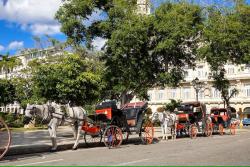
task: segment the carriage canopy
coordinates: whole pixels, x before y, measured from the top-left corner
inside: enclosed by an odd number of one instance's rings
[[[110,119],[111,120],[114,115],[120,115],[121,113],[121,111],[117,108],[116,101],[112,100],[110,101],[106,101],[101,103],[96,106],[96,110],[95,111],[97,115],[102,114],[106,115],[107,119]]]
[[[186,114],[201,113],[205,115],[206,113],[206,108],[205,104],[198,102],[188,102],[184,103],[181,103],[179,107],[177,107],[176,114],[181,114],[185,113]]]

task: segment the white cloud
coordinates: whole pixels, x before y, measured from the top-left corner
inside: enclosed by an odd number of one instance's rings
[[[47,35],[55,34],[60,32],[60,25],[56,24],[50,24],[52,25],[46,24],[34,24],[30,26],[29,27],[29,28],[32,32],[34,35],[49,34]]]
[[[61,32],[59,30],[59,24],[54,18],[54,16],[56,12],[59,8],[63,1],[59,0],[9,0],[5,3],[0,3],[0,20],[7,20],[7,21],[16,23],[21,26],[22,31],[23,30],[30,30],[34,34],[39,34],[38,30],[48,30],[51,31],[46,33],[48,34],[57,33]]]
[[[8,45],[8,49],[11,50],[15,50],[23,48],[24,44],[24,42],[22,41],[14,41],[12,42]]]
[[[107,40],[103,38],[98,37],[94,39],[92,44],[96,50],[101,50],[102,48],[105,44]]]
[[[5,49],[4,46],[0,45],[0,52],[4,50]]]

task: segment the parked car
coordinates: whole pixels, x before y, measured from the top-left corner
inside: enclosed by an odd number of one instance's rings
[[[250,118],[245,118],[245,120],[244,118],[242,122],[243,126],[247,126],[250,125]]]

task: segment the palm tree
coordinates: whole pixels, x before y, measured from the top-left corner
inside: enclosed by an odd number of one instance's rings
[[[0,55],[1,58],[0,63],[0,71],[6,72],[5,73],[5,77],[7,80],[7,75],[11,70],[12,72],[14,68],[20,65],[21,65],[21,60],[19,58],[15,57],[11,57],[7,54],[8,55]]]

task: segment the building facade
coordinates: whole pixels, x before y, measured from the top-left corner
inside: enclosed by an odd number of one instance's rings
[[[137,13],[140,14],[144,14],[148,15],[152,12],[151,11],[150,8],[151,10],[150,4],[151,6],[150,0],[137,0]]]
[[[44,59],[49,56],[54,56],[59,55],[63,53],[63,51],[61,47],[51,47],[49,48],[43,49],[39,49],[27,50],[24,52],[16,55],[14,56],[21,60],[21,64],[10,71],[7,72],[7,76],[6,77],[6,72],[2,69],[0,69],[0,79],[6,78],[9,79],[16,77],[27,77],[23,72],[22,74],[22,70],[28,67],[28,63],[33,60],[36,59]],[[8,104],[5,108],[4,106],[0,106],[0,112],[11,113],[16,113],[23,114],[23,110],[18,102],[14,102],[14,104]]]
[[[206,104],[207,108],[207,113],[209,113],[210,109],[214,107],[224,107],[224,103],[222,99],[219,91],[212,86],[212,82],[210,70],[208,63],[201,62],[197,64],[196,69],[186,69],[187,73],[186,73],[184,81],[180,83],[179,87],[175,88],[165,87],[167,88],[155,88],[148,91],[149,99],[149,103],[151,108],[153,112],[157,110],[158,107],[162,106],[170,101],[170,99],[180,100],[183,102],[187,102],[196,101],[196,92],[191,82],[197,77],[200,81],[204,83],[204,84],[199,91],[198,96],[198,100]],[[227,64],[225,67],[226,73],[226,77],[230,82],[231,87],[229,91],[235,87],[239,92],[239,93],[230,99],[230,105],[235,108],[237,112],[243,112],[243,116],[250,118],[250,65],[240,65]]]
[[[7,76],[8,79],[15,77],[21,76],[19,77],[24,77],[21,71],[26,68],[27,68],[28,64],[31,60],[38,59],[43,59],[47,57],[48,56],[53,56],[55,55],[62,54],[62,50],[63,51],[61,47],[52,47],[44,49],[39,49],[27,50],[22,53],[15,55],[14,56],[21,60],[21,65],[16,67],[10,71],[8,71]],[[0,69],[0,78],[6,78],[6,77],[4,69]]]

